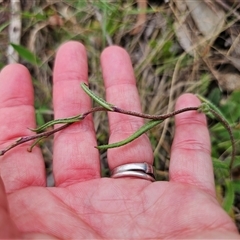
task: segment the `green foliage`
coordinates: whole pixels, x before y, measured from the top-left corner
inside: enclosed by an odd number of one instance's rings
[[[221,98],[221,93],[220,89],[215,87],[210,93],[208,97],[209,100],[214,104],[218,106],[220,102]]]
[[[10,43],[12,47],[13,47],[16,52],[18,52],[19,56],[28,62],[34,65],[39,66],[41,65],[41,60],[33,53],[26,48],[20,45],[14,44],[15,43]]]
[[[45,109],[39,109],[41,108],[35,110],[36,120],[37,126],[41,126],[45,124],[45,120],[43,114]]]
[[[4,23],[0,25],[0,32],[4,31],[2,30],[4,29],[9,25],[9,21],[5,22]]]
[[[225,190],[225,197],[222,205],[224,210],[228,213],[230,214],[232,210],[234,202],[235,195],[234,190],[233,182],[229,180],[227,181],[226,182],[226,186],[225,184],[226,189]]]
[[[232,151],[232,145],[230,140],[229,135],[223,126],[219,123],[212,120],[210,130],[211,135],[212,149],[213,163],[215,175],[215,180],[217,185],[222,185],[225,190],[223,205],[223,207],[231,216],[234,203],[234,197],[236,192],[240,192],[240,182],[235,180],[231,180],[227,170],[228,166],[229,168],[231,149]],[[222,94],[218,88],[216,88],[211,91],[209,95],[209,99],[216,104],[221,111],[223,113],[227,120],[231,124],[235,143],[238,146],[240,138],[240,133],[239,129],[238,124],[240,113],[240,91],[237,90],[233,92],[223,101]],[[240,165],[240,151],[239,147],[236,147],[236,155],[234,160],[233,169],[239,169]]]
[[[239,142],[240,138],[240,132],[237,126],[235,128],[235,123],[238,122],[238,119],[240,115],[240,91],[234,91],[224,102],[220,102],[220,92],[215,89],[210,93],[211,101],[216,102],[214,103],[218,105],[218,107],[224,115],[226,119],[232,126],[233,134],[236,144]],[[214,121],[211,125],[210,129],[212,140],[212,147],[213,157],[217,158],[215,157],[221,156],[220,158],[223,160],[229,157],[229,154],[232,148],[228,133],[220,123],[215,123]],[[237,160],[240,155],[240,149],[238,148],[237,147],[236,156]]]
[[[46,21],[48,16],[46,16],[48,15],[40,12],[34,12],[24,11],[22,14],[23,19],[25,19],[29,21],[29,20],[36,24],[37,22],[42,21]]]
[[[240,91],[234,91],[229,97],[225,103],[220,107],[221,111],[224,113],[227,118],[228,119],[232,122],[237,122],[239,118],[240,114]]]
[[[98,9],[101,12],[102,16],[101,28],[102,32],[102,40],[104,44],[105,45],[106,45],[108,36],[111,37],[112,37],[121,26],[120,22],[121,22],[119,17],[123,16],[122,15],[122,8],[120,2],[111,3],[110,1],[105,1],[101,0],[99,1],[95,1],[94,4]]]
[[[240,193],[240,180],[236,180],[232,181],[232,182],[234,189],[235,192]]]

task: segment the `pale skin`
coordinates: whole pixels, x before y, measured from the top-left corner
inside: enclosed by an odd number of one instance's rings
[[[54,140],[53,169],[56,187],[47,188],[45,172],[43,159],[39,147],[34,147],[32,154],[26,151],[30,143],[24,144],[13,149],[0,158],[0,168],[2,180],[0,184],[0,238],[59,239],[172,239],[188,238],[193,239],[199,238],[207,239],[239,239],[238,232],[232,220],[222,209],[216,199],[212,166],[210,154],[210,142],[205,115],[192,111],[177,115],[175,119],[175,134],[171,152],[170,171],[170,182],[155,182],[134,178],[113,179],[100,177],[100,165],[98,149],[93,148],[96,144],[96,137],[91,116],[71,126],[56,134]],[[0,72],[0,150],[20,136],[34,134],[28,128],[35,128],[35,123],[33,101],[33,89],[29,73],[25,67],[16,64],[7,66]],[[87,82],[87,56],[84,46],[76,42],[68,42],[60,47],[56,57],[53,80],[53,104],[56,119],[68,117],[84,112],[91,107],[91,100],[80,87],[80,82]],[[105,49],[101,56],[101,64],[106,92],[106,100],[128,110],[141,111],[139,96],[136,87],[134,74],[129,56],[122,48],[113,46]],[[123,164],[133,162],[144,162],[153,163],[152,148],[148,138],[144,135],[128,145],[108,151],[108,161],[110,169]],[[109,112],[110,138],[110,143],[124,139],[140,127],[143,123],[143,119]],[[191,106],[197,106],[201,103],[193,94],[183,94],[176,103],[176,109]]]

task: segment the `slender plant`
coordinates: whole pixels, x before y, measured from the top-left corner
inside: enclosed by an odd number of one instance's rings
[[[50,136],[57,132],[62,130],[77,122],[82,121],[88,115],[95,112],[104,111],[109,111],[117,113],[129,115],[146,119],[149,119],[149,121],[143,125],[143,126],[130,136],[122,141],[106,145],[96,146],[96,148],[101,149],[106,149],[120,147],[129,143],[133,141],[146,132],[161,123],[168,118],[184,112],[191,111],[197,111],[203,113],[207,115],[213,116],[219,120],[227,130],[229,134],[232,146],[232,150],[231,159],[229,166],[230,174],[231,174],[233,166],[235,155],[235,145],[232,130],[230,125],[227,120],[218,108],[209,101],[203,97],[199,95],[196,96],[201,100],[201,104],[197,107],[188,107],[177,110],[166,114],[160,115],[153,115],[141,113],[133,111],[124,110],[106,101],[91,91],[85,83],[81,83],[82,89],[94,100],[101,106],[92,108],[86,112],[68,118],[58,119],[50,121],[43,125],[35,129],[29,129],[37,134],[30,136],[23,136],[17,139],[11,144],[2,150],[0,150],[0,156],[4,155],[7,152],[11,149],[19,145],[29,141],[35,140],[31,145],[27,151],[32,151],[33,147],[37,145],[41,140]],[[45,131],[48,127],[58,124],[64,124],[50,131]]]

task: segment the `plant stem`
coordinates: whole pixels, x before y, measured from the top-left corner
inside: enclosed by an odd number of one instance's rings
[[[79,119],[74,122],[68,122],[65,124],[59,127],[52,130],[36,134],[37,135],[28,136],[24,136],[19,138],[14,142],[10,145],[8,146],[4,149],[0,151],[0,156],[2,156],[11,149],[19,145],[32,140],[46,138],[56,133],[57,132],[62,130],[79,121],[84,119],[85,117],[91,113],[99,111],[105,111],[107,110],[103,107],[95,107],[86,112],[82,114],[80,119]],[[33,149],[31,148],[37,144],[33,143],[29,150],[30,151]],[[59,122],[60,121],[56,120],[55,124],[59,124]],[[61,120],[60,123],[63,123]],[[80,115],[75,115],[78,116]],[[38,143],[38,140],[37,141]]]
[[[123,114],[130,115],[142,118],[156,120],[164,120],[168,118],[184,112],[189,111],[196,111],[200,108],[198,107],[188,107],[171,112],[166,114],[160,115],[153,115],[147,114],[131,111],[121,109],[115,106],[113,109],[114,112]]]
[[[51,125],[53,125],[66,122],[66,124],[52,130],[36,134],[37,135],[28,136],[24,136],[19,138],[14,142],[10,145],[8,146],[4,149],[0,151],[0,156],[4,155],[7,152],[11,149],[23,143],[37,139],[41,139],[46,138],[68,127],[74,123],[78,122],[82,120],[88,115],[95,112],[102,111],[112,111],[118,113],[130,115],[143,118],[155,120],[163,120],[165,119],[181,113],[184,112],[189,111],[198,110],[199,107],[189,107],[185,108],[169,113],[161,115],[153,115],[124,110],[117,107],[113,107],[112,105],[109,105],[113,108],[109,109],[105,107],[107,106],[93,108],[86,112],[72,117],[63,119],[59,119],[51,121]],[[32,144],[29,150],[30,152],[34,146],[40,141],[38,140]],[[76,120],[72,122],[69,122],[69,119],[74,120]],[[44,129],[41,127],[37,129]]]
[[[6,152],[15,147],[19,145],[32,140],[41,138],[46,137],[48,137],[53,134],[57,132],[66,128],[72,124],[73,123],[68,123],[64,125],[55,129],[45,132],[41,133],[31,136],[24,136],[19,138],[14,142],[10,145],[4,149],[0,151],[0,156],[4,155]]]

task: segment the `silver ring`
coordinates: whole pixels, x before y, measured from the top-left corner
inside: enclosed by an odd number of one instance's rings
[[[143,163],[132,163],[121,165],[115,168],[111,171],[111,176],[112,178],[131,177],[135,177],[152,181],[153,183],[155,180],[155,168],[151,165],[145,162]]]

